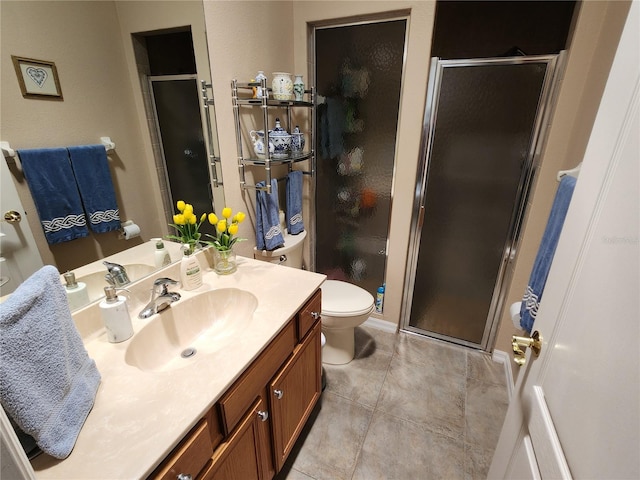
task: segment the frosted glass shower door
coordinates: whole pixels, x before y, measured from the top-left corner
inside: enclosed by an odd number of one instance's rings
[[[413,258],[417,258],[410,300],[409,330],[483,349],[487,348],[494,316],[499,306],[503,275],[523,211],[536,148],[556,59],[556,55],[539,57],[434,62],[431,75],[427,115],[427,147],[423,164],[421,195],[415,211],[423,210],[416,216]]]
[[[375,296],[376,291],[384,282],[391,199],[391,190],[394,167],[397,125],[405,46],[406,22],[405,18],[369,23],[315,28],[315,63],[318,104],[317,113],[317,154],[315,270],[325,274],[331,279],[344,280],[364,288]]]

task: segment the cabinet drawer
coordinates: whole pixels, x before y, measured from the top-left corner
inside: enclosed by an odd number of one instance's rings
[[[228,390],[218,403],[221,415],[222,426],[226,436],[234,429],[252,403],[276,372],[292,353],[296,343],[296,326],[294,321],[287,324],[274,340],[249,367],[239,380]]]
[[[320,317],[319,316],[321,312],[321,290],[318,290],[313,296],[302,308],[298,314],[298,340],[301,341],[305,336],[314,324]]]
[[[179,474],[188,475],[195,478],[211,458],[213,451],[213,447],[208,423],[205,419],[200,422],[185,438],[181,444],[169,455],[161,467],[149,477],[154,479],[173,480],[177,478]]]

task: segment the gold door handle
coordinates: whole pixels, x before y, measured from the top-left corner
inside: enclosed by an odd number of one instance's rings
[[[18,211],[10,210],[12,211],[7,211],[4,215],[4,220],[8,222],[9,223],[19,223],[21,220],[21,215]]]
[[[529,347],[531,348],[536,357],[539,356],[542,346],[543,339],[538,331],[534,331],[531,337],[512,336],[512,346],[514,355],[514,359],[518,366],[522,366],[526,363],[525,352],[524,350]]]

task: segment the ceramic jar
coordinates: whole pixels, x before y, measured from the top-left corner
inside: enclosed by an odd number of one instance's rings
[[[297,101],[303,101],[304,99],[304,93],[305,87],[304,82],[302,78],[302,75],[296,73],[295,78],[293,85],[293,90],[296,102]]]
[[[291,152],[291,142],[292,136],[281,126],[279,118],[275,118],[275,125],[274,129],[269,131],[269,141],[273,142],[274,148],[273,158],[287,158]]]
[[[257,131],[253,130],[249,132],[253,143],[253,148],[256,155],[260,158],[264,158],[265,154],[264,141],[264,131],[261,130]],[[269,148],[269,152],[272,157],[275,151],[275,146],[271,139],[270,135]]]
[[[274,72],[272,82],[272,90],[274,98],[278,100],[291,100],[293,97],[293,82],[290,73],[280,72]]]
[[[300,155],[303,153],[305,142],[304,134],[300,132],[299,126],[296,126],[291,134],[292,138],[291,143],[291,153],[294,155]]]
[[[268,91],[263,91],[262,87],[258,86],[256,89],[256,94],[254,98],[262,98],[264,93],[264,96],[268,96]],[[262,82],[262,80],[267,80],[267,78],[263,71],[259,71],[255,78],[256,82]]]

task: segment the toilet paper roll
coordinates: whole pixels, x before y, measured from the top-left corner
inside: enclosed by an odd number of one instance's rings
[[[519,330],[523,329],[522,328],[520,324],[520,316],[521,306],[522,302],[514,302],[510,307],[509,312],[513,323],[515,327]]]
[[[124,228],[123,229],[123,233],[125,240],[128,240],[139,236],[140,234],[140,228],[137,224],[133,223],[122,227]]]

